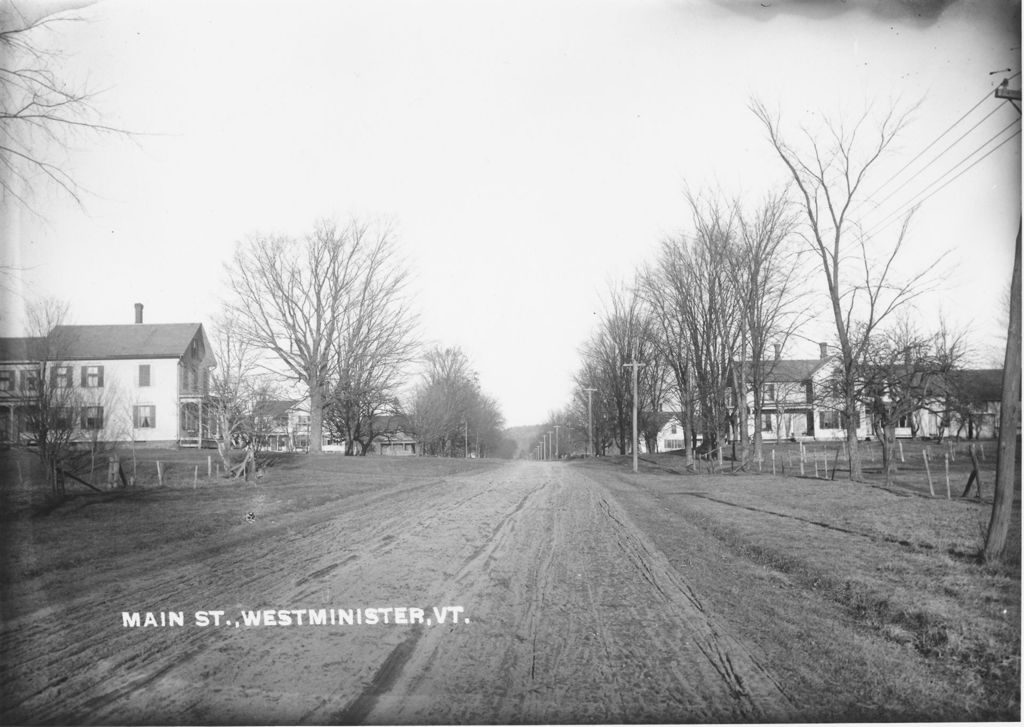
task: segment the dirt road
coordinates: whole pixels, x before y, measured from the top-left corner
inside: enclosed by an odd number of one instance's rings
[[[255,496],[255,521],[217,540],[151,551],[37,597],[40,607],[7,620],[2,637],[6,696],[0,722],[63,722],[448,723],[469,722],[782,721],[794,711],[785,694],[750,649],[734,637],[628,517],[607,490],[574,466],[520,461],[469,474],[387,485],[337,500],[314,511],[278,515]],[[423,623],[394,624],[395,616],[415,613],[390,611],[388,625],[309,625],[309,612],[341,620],[338,609],[368,618],[368,608],[423,608]],[[265,625],[239,625],[243,612],[300,610],[304,625]],[[145,627],[145,613],[183,613],[184,625]],[[221,625],[197,626],[195,612],[220,610]],[[125,626],[122,612],[139,613],[140,627]]]

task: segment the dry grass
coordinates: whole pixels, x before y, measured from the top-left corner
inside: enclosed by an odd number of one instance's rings
[[[641,510],[644,498],[651,495],[665,513],[660,548],[686,559],[702,537],[704,553],[727,552],[743,595],[741,601],[723,584],[724,564],[704,573],[696,568],[698,591],[717,595],[716,609],[737,619],[779,659],[778,669],[792,671],[794,682],[814,691],[831,686],[833,711],[826,710],[820,718],[897,719],[1018,719],[1020,708],[1021,533],[1019,499],[1015,508],[1006,561],[998,566],[984,566],[978,557],[992,505],[968,500],[923,497],[858,483],[750,475],[691,475],[665,474],[678,461],[664,461],[664,455],[649,460],[640,475],[631,474],[628,457],[581,464],[598,477],[601,470],[618,483],[615,496]],[[816,643],[815,648],[793,649],[781,637],[805,639],[808,631],[820,638],[822,630],[833,630],[835,645]],[[870,674],[870,664],[895,660],[897,674]],[[635,516],[653,521],[663,514],[650,510]],[[917,703],[907,694],[919,690]],[[794,612],[803,619],[789,621]]]

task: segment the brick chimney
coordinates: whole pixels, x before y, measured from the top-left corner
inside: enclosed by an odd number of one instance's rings
[[[775,342],[774,347],[774,356],[775,360],[779,360],[781,357],[781,344]]]
[[[820,352],[820,359],[824,360],[829,357],[828,350],[828,344],[824,342],[819,342]]]
[[[134,303],[135,311],[135,324],[143,324],[143,303]]]

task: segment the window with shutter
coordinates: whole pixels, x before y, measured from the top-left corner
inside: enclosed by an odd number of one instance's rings
[[[22,391],[31,393],[38,391],[39,385],[39,377],[38,372],[31,370],[22,370]]]
[[[140,364],[138,374],[139,387],[147,387],[151,385],[151,370],[149,364]]]
[[[82,367],[82,386],[88,388],[100,388],[104,386],[103,366],[95,365],[91,366],[86,366]]]
[[[68,366],[56,366],[51,371],[51,386],[54,388],[65,388],[73,386],[72,367]]]

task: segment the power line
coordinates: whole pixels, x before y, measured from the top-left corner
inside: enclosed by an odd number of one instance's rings
[[[949,126],[922,150],[908,161],[907,163],[878,187],[874,191],[870,196],[874,197],[922,156],[972,113],[990,98],[990,91],[986,91],[978,102],[974,104],[971,108]],[[1006,78],[1007,82],[1021,75],[1021,70]],[[993,111],[985,118],[992,115]]]
[[[917,206],[936,194],[982,161],[1004,145],[1012,140],[1021,134],[1021,128],[1016,131],[960,172],[923,198],[916,203]],[[896,221],[898,215],[889,221],[879,225],[868,232],[868,236],[876,234],[888,227]],[[975,150],[957,165],[958,166],[979,150]],[[992,139],[991,139],[981,146],[983,147],[988,144]],[[932,183],[937,183],[941,178]],[[1004,132],[999,132],[997,136]],[[953,167],[950,171],[957,167]]]
[[[989,98],[990,92],[986,91],[980,100],[959,118],[948,127],[923,149],[894,174],[883,183],[873,192],[871,196],[875,196],[891,182],[901,174],[909,167],[962,121],[985,102]]]
[[[994,141],[1002,134],[1019,122],[1019,118],[1012,121],[1006,126],[963,157],[955,164],[930,183],[913,195],[911,196],[910,200],[899,205],[891,212],[879,219],[875,226],[880,226],[894,216],[898,216],[904,212],[907,208],[913,205],[913,200],[925,192],[970,159],[973,156],[981,151],[986,146]]]
[[[995,106],[992,110],[948,146],[944,150],[940,152],[927,163],[892,191],[878,203],[876,209],[881,206],[939,160],[955,146],[985,121],[1000,110],[1003,106]]]

